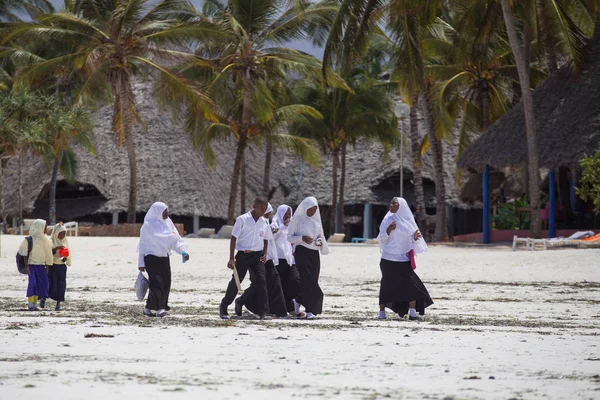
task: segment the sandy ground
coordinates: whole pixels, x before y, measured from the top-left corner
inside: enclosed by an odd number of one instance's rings
[[[403,321],[389,313],[387,321],[376,321],[380,273],[378,247],[363,245],[333,245],[331,254],[323,257],[321,285],[325,294],[324,314],[316,321],[290,319],[259,321],[247,313],[239,320],[222,321],[217,314],[217,307],[230,276],[226,268],[228,241],[189,239],[191,261],[182,265],[179,257],[172,257],[173,285],[170,316],[161,320],[142,317],[142,304],[134,300],[133,284],[136,274],[135,238],[72,238],[73,266],[69,269],[66,311],[54,313],[54,301],[42,312],[26,312],[26,278],[15,271],[14,255],[22,237],[3,236],[0,263],[0,399],[138,399],[156,395],[161,399],[215,398],[232,399],[336,398],[353,399],[600,399],[600,250],[512,251],[508,248],[474,249],[437,246],[418,258],[418,272],[435,301],[422,322]],[[88,333],[110,337],[85,338]]]

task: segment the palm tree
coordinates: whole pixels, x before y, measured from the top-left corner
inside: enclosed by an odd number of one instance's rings
[[[132,129],[135,122],[143,122],[136,111],[136,102],[132,86],[134,77],[151,75],[157,78],[157,94],[162,101],[176,106],[185,99],[187,105],[211,118],[211,101],[195,83],[184,79],[170,67],[175,62],[194,59],[193,54],[186,50],[189,42],[208,35],[215,37],[219,30],[205,20],[190,20],[188,16],[196,10],[187,0],[162,0],[149,9],[149,0],[91,0],[87,1],[66,1],[64,11],[40,16],[32,23],[17,23],[4,37],[4,43],[16,40],[35,40],[62,44],[63,53],[25,68],[20,79],[23,84],[33,84],[61,70],[80,75],[84,83],[74,96],[74,102],[113,100],[112,129],[121,145],[126,142],[130,173],[130,180],[127,222],[134,223],[136,218],[137,174],[135,147]]]
[[[268,95],[270,82],[286,79],[288,74],[293,73],[308,77],[320,76],[321,64],[316,58],[302,52],[278,46],[291,40],[306,38],[308,32],[313,32],[318,36],[324,27],[329,24],[337,8],[331,1],[315,3],[305,0],[298,0],[292,3],[284,0],[230,0],[225,4],[218,0],[207,0],[204,5],[204,13],[228,33],[224,36],[204,43],[198,50],[202,60],[185,68],[188,73],[195,72],[198,79],[211,81],[209,93],[213,96],[218,89],[226,86],[238,93],[231,99],[240,99],[240,106],[227,115],[234,115],[238,109],[240,113],[236,120],[236,153],[231,183],[228,211],[228,223],[233,223],[235,215],[235,204],[245,150],[255,135],[251,126],[263,125],[270,120],[276,107],[271,103],[272,96]],[[200,113],[188,113],[186,126],[192,135],[201,136],[205,126],[201,121],[206,117]],[[334,75],[330,74],[331,80],[339,85],[344,83]],[[218,135],[218,125],[213,125],[213,135]],[[211,142],[208,138],[203,143]]]
[[[218,118],[216,122],[207,120],[190,114],[186,123],[186,128],[191,134],[192,144],[201,151],[207,164],[213,168],[216,163],[216,157],[212,145],[214,141],[233,140],[239,150],[241,140],[245,146],[260,145],[266,141],[276,147],[296,153],[311,165],[318,165],[320,161],[320,156],[314,145],[312,140],[288,134],[282,129],[289,124],[300,121],[305,121],[308,117],[318,119],[322,118],[321,114],[312,107],[302,104],[291,104],[289,97],[286,101],[280,97],[282,88],[278,83],[270,88],[260,85],[254,89],[261,92],[252,100],[251,105],[254,114],[261,117],[256,119],[252,119],[247,128],[246,135],[242,136],[240,132],[240,121],[243,114],[243,99],[244,93],[230,80],[223,79],[214,83],[209,92],[215,103]],[[243,157],[240,162],[235,164],[234,168],[240,168],[236,175],[242,180],[241,189],[245,190],[245,161]],[[240,206],[241,212],[246,212],[245,203],[245,195],[242,191]],[[270,167],[266,158],[265,167],[268,174]]]
[[[60,170],[67,181],[76,181],[76,162],[75,155],[71,149],[71,145],[76,142],[82,145],[89,153],[94,153],[94,148],[92,142],[92,132],[93,126],[90,113],[85,107],[79,104],[70,106],[54,96],[47,98],[43,107],[45,113],[43,122],[47,135],[47,140],[49,145],[46,157],[53,166],[49,197],[49,224],[54,225],[56,221],[56,186],[59,172]]]
[[[339,55],[346,49],[351,52],[351,56],[359,55],[363,51],[370,35],[381,30],[380,25],[387,22],[386,27],[396,45],[394,58],[395,70],[392,75],[393,79],[404,82],[401,92],[405,99],[419,98],[421,106],[434,163],[434,177],[436,188],[436,200],[437,206],[435,239],[441,242],[448,239],[445,197],[445,184],[443,178],[443,150],[441,140],[436,136],[428,83],[426,75],[422,41],[429,26],[436,21],[437,14],[444,1],[439,0],[343,0],[335,22],[332,26],[324,52],[324,66],[330,65],[338,60],[344,60],[347,56]]]
[[[531,217],[530,221],[531,225],[531,232],[534,237],[541,237],[540,202],[539,173],[539,164],[536,131],[532,95],[530,89],[530,79],[528,71],[528,60],[524,59],[524,56],[515,26],[512,10],[507,0],[501,0],[503,15],[511,47],[516,61],[521,91],[525,120],[527,138],[528,156],[528,176]]]
[[[347,82],[351,90],[328,88],[316,82],[303,80],[295,82],[295,90],[298,102],[309,105],[320,111],[324,118],[320,120],[311,119],[308,124],[304,123],[297,123],[292,126],[292,132],[302,136],[314,138],[320,146],[323,153],[331,155],[332,159],[332,207],[329,216],[329,228],[330,234],[341,231],[343,222],[341,219],[342,213],[338,211],[338,187],[340,190],[341,198],[343,202],[343,187],[338,180],[338,170],[340,166],[340,159],[345,164],[345,152],[348,144],[353,145],[360,139],[377,140],[385,144],[388,151],[392,143],[398,140],[397,120],[394,114],[394,104],[391,98],[389,89],[386,84],[369,77],[362,68],[355,68],[349,75]],[[336,214],[340,215],[336,223]],[[342,172],[342,180],[346,172]]]
[[[23,224],[23,195],[22,178],[23,156],[28,150],[40,155],[46,151],[48,146],[45,135],[44,128],[40,120],[41,112],[42,114],[43,95],[25,89],[17,91],[14,89],[8,92],[4,92],[0,98],[0,106],[4,111],[4,120],[10,120],[9,126],[11,127],[9,133],[15,134],[12,137],[14,141],[9,141],[5,144],[5,148],[11,148],[17,158],[18,201],[19,215],[19,225]]]

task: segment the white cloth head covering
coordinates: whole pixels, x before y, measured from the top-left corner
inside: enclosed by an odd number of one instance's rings
[[[267,206],[267,208],[265,212],[265,216],[266,215],[270,213],[273,212],[274,209],[273,208],[270,202],[269,202]]]
[[[168,209],[167,205],[161,202],[156,202],[151,207],[144,218],[144,223],[140,231],[140,240],[138,246],[138,252],[142,254],[153,254],[151,250],[158,248],[172,248],[181,238],[171,219],[163,219],[163,212]]]
[[[62,240],[58,238],[59,233],[67,231],[62,223],[57,223],[53,228],[51,235],[51,244],[53,249],[61,246],[69,249],[69,243],[66,235]],[[66,263],[69,267],[71,264],[71,257],[69,256],[66,261]],[[60,258],[57,251],[55,255],[55,262]]]
[[[292,245],[287,241],[287,237],[288,227],[284,223],[284,217],[288,210],[290,210],[290,218],[292,218],[293,212],[292,208],[287,205],[283,204],[279,206],[271,224],[271,227],[277,229],[285,242],[284,246],[284,254],[280,254],[282,249],[278,246],[278,256],[281,258],[285,258],[287,262],[290,266],[294,264],[294,259],[292,249]]]
[[[46,234],[45,233],[46,221],[42,219],[36,219],[32,224],[29,230],[29,234],[32,238],[43,239],[47,240]]]
[[[290,223],[289,228],[292,232],[296,232],[297,225],[299,222],[299,217],[304,217],[306,218],[315,225],[315,229],[317,233],[316,237],[312,238],[315,240],[320,237],[323,243],[320,249],[320,253],[324,255],[329,253],[328,245],[323,231],[322,222],[317,200],[315,197],[307,197],[299,205],[294,213],[295,216]],[[317,205],[317,210],[312,217],[307,217],[307,210]]]
[[[276,213],[273,219],[272,226],[280,230],[284,230],[286,234],[287,233],[288,225],[287,227],[284,223],[284,217],[288,210],[291,212],[290,219],[293,215],[293,211],[291,207],[287,205],[283,204],[278,207],[278,208]]]
[[[399,203],[399,207],[396,213],[389,211],[383,219],[392,218],[395,223],[396,221],[396,230],[404,234],[401,236],[409,238],[399,243],[395,243],[400,247],[400,252],[408,252],[413,248],[415,254],[421,253],[427,251],[427,245],[422,237],[415,241],[413,238],[414,232],[419,229],[416,223],[413,215],[405,199],[401,197],[393,197]],[[380,250],[383,250],[383,243],[380,243]]]

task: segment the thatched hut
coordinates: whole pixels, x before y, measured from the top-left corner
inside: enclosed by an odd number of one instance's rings
[[[549,193],[554,191],[555,171],[561,176],[565,175],[565,169],[576,171],[580,160],[584,154],[591,154],[597,149],[600,138],[600,35],[596,34],[589,42],[584,52],[585,62],[583,71],[579,74],[574,74],[568,65],[559,70],[534,91],[533,96],[540,168],[548,169]],[[478,138],[459,160],[458,167],[465,168],[481,169],[486,166],[499,170],[511,166],[522,166],[526,164],[528,157],[523,107],[519,103]],[[573,197],[573,178],[570,183],[563,184],[561,192],[567,192],[562,197],[568,199]],[[481,194],[484,199],[487,194]],[[552,202],[555,196],[550,196]]]

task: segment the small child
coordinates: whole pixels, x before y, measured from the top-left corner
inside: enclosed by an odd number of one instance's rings
[[[30,235],[32,239],[32,250],[28,257],[28,242],[24,239],[19,248],[19,254],[23,256],[27,257],[28,273],[28,286],[27,290],[28,304],[29,311],[39,311],[37,304],[38,298],[48,298],[49,282],[46,268],[53,263],[52,249],[49,241],[46,235],[46,221],[41,219],[36,219],[33,223],[30,229]]]
[[[51,237],[52,251],[54,256],[53,265],[49,267],[49,279],[50,283],[49,288],[49,297],[56,301],[55,311],[62,311],[63,309],[60,303],[65,301],[66,284],[67,266],[71,266],[70,250],[68,240],[66,237],[66,229],[62,223],[60,223],[54,226]]]

